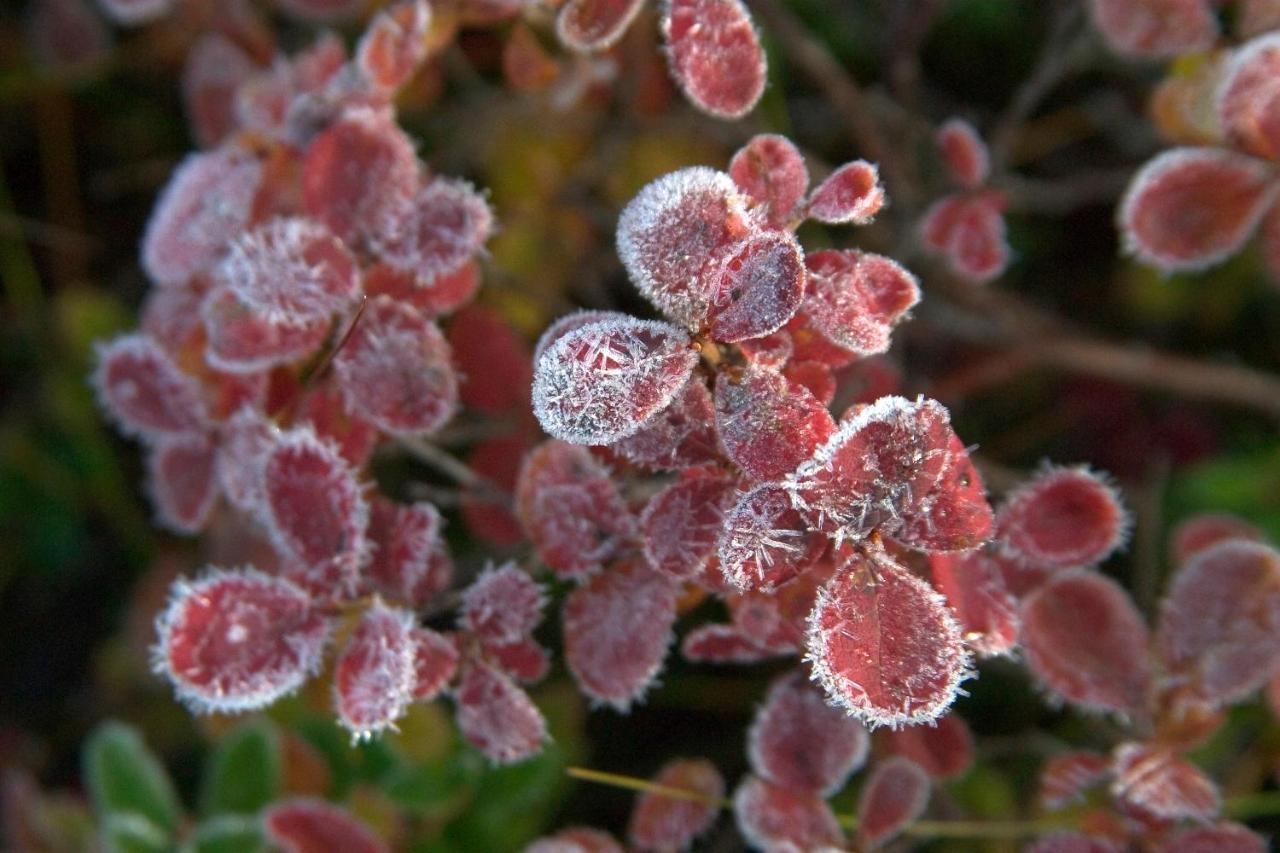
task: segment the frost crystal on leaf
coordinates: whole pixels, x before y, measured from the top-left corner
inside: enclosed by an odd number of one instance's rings
[[[457,272],[482,249],[493,228],[493,214],[484,198],[466,181],[437,178],[429,182],[410,202],[389,209],[371,238],[376,252],[383,262],[403,273],[414,276],[419,287],[430,288],[438,281]]]
[[[423,502],[401,506],[376,495],[372,501],[368,533],[373,549],[369,564],[365,568],[365,574],[379,591],[420,609],[449,586],[453,573],[453,567],[443,539],[443,518],[433,505]]]
[[[747,9],[740,0],[667,0],[662,23],[672,75],[693,104],[710,115],[726,119],[740,118],[752,109],[762,94],[766,78],[766,60]]]
[[[355,63],[364,79],[377,94],[389,95],[410,80],[427,55],[427,37],[432,21],[431,6],[424,0],[407,0],[379,12],[362,36],[356,48]]]
[[[724,797],[724,781],[716,766],[704,759],[677,759],[668,762],[651,781],[656,785],[699,793],[711,802],[705,802],[667,797],[651,792],[642,793],[636,803],[628,825],[627,837],[635,849],[648,851],[683,850],[710,827],[718,812],[717,806],[710,804]]]
[[[508,764],[528,758],[538,751],[547,737],[546,723],[541,713],[526,693],[500,671],[481,661],[471,661],[464,666],[459,684],[455,692],[457,724],[464,737],[496,764]]]
[[[692,469],[683,477],[654,496],[645,508],[640,519],[640,529],[645,557],[651,567],[676,579],[687,580],[702,574],[715,552],[723,525],[724,513],[736,494],[733,478],[715,469]]]
[[[786,231],[764,231],[748,237],[734,248],[722,262],[709,314],[711,336],[717,341],[732,342],[760,337],[778,331],[796,313],[804,297],[806,276],[803,252],[794,237]]]
[[[460,627],[475,634],[487,641],[500,644],[517,642],[528,637],[540,622],[546,601],[542,588],[528,574],[512,562],[499,567],[489,567],[463,592],[459,620]]]
[[[806,260],[809,273],[809,291],[804,303],[807,314],[815,329],[828,339],[861,356],[883,353],[889,348],[891,331],[920,300],[920,290],[915,276],[887,257],[855,250],[813,252]]]
[[[543,428],[552,436],[576,444],[606,444],[631,436],[674,399],[692,372],[697,356],[687,335],[675,326],[657,321],[621,319],[589,324],[568,333],[546,350],[536,365],[533,388],[534,411]]]
[[[755,776],[747,776],[733,796],[733,807],[739,830],[751,847],[772,851],[838,848],[844,844],[844,837],[835,815],[825,801],[818,794],[790,790]]]
[[[740,589],[769,591],[790,581],[820,558],[827,547],[826,536],[812,528],[794,508],[787,492],[780,486],[765,484],[744,493],[726,515],[718,550],[721,567],[729,581]]]
[[[561,8],[556,21],[556,32],[562,44],[571,50],[579,52],[595,52],[607,49],[620,39],[644,4],[644,0],[570,0]]]
[[[1218,27],[1211,5],[1203,0],[1090,0],[1089,7],[1095,24],[1111,47],[1118,52],[1143,57],[1167,57],[1209,48],[1217,37]]]
[[[768,223],[775,228],[783,228],[789,223],[809,186],[809,175],[802,156],[793,143],[786,137],[774,134],[761,134],[754,137],[733,155],[729,167],[729,174],[742,192],[762,207]]]
[[[927,805],[931,786],[929,778],[922,768],[907,758],[896,756],[876,764],[860,796],[858,808],[858,837],[863,849],[871,850],[883,845],[920,817]]]
[[[738,377],[723,371],[717,378],[715,389],[716,427],[730,458],[749,475],[761,481],[779,481],[812,455],[835,432],[835,424],[829,413],[805,388],[792,386],[782,375],[770,370],[749,368]]]
[[[886,199],[876,166],[866,161],[860,160],[845,164],[837,169],[812,191],[807,203],[807,213],[810,218],[826,224],[849,224],[864,225],[870,223],[885,204]]]
[[[113,417],[124,432],[144,438],[189,434],[203,431],[207,422],[207,412],[196,380],[181,371],[170,356],[148,335],[137,333],[116,338],[97,347],[97,366],[92,378],[101,406]]]
[[[358,740],[369,738],[387,728],[394,728],[394,722],[405,713],[418,682],[416,662],[418,647],[413,635],[413,615],[406,611],[389,607],[376,598],[374,604],[364,613],[336,663],[334,673],[334,693],[339,722]]]

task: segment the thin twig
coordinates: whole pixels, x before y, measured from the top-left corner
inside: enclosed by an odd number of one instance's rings
[[[425,464],[443,473],[465,488],[478,488],[487,482],[461,461],[435,445],[422,439],[403,437],[397,440],[398,445]]]

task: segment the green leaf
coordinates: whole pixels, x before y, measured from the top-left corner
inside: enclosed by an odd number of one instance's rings
[[[100,725],[88,739],[85,755],[85,776],[91,799],[97,813],[105,817],[133,815],[171,834],[179,822],[181,810],[173,785],[161,764],[145,745],[135,729],[122,723],[112,721]]]
[[[279,791],[282,773],[280,751],[277,732],[268,720],[255,720],[237,726],[223,738],[208,762],[202,790],[202,813],[208,816],[226,814],[253,815],[276,797]]]
[[[206,821],[199,825],[194,836],[183,848],[183,853],[264,853],[268,849],[257,818],[232,815],[224,815]]]
[[[104,853],[166,853],[173,850],[174,846],[167,833],[146,818],[136,813],[115,813],[107,816],[103,824],[101,837]]]

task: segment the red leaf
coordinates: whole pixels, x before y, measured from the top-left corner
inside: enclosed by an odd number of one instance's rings
[[[414,620],[410,612],[386,606],[378,599],[365,611],[334,666],[334,696],[339,723],[352,732],[355,740],[363,740],[394,726],[395,721],[405,713],[419,682],[417,667],[418,645],[413,634]]]
[[[799,361],[786,365],[782,372],[792,387],[805,388],[824,407],[828,406],[834,398],[837,388],[837,380],[831,368],[819,361]]]
[[[1048,468],[1007,496],[997,518],[1000,545],[1014,558],[1033,567],[1051,569],[1096,565],[1114,553],[1126,540],[1130,522],[1116,489],[1103,477],[1084,468]]]
[[[765,484],[740,495],[737,504],[725,515],[724,528],[718,547],[720,563],[726,577],[739,589],[769,591],[790,581],[818,560],[826,550],[827,540],[821,532],[812,529],[794,508],[787,492],[779,486]]]
[[[724,371],[717,376],[715,388],[716,428],[730,458],[754,479],[777,482],[814,454],[835,430],[835,424],[829,413],[805,388],[790,386],[785,377],[773,371],[749,368],[739,374]]]
[[[1177,148],[1163,153],[1147,163],[1133,178],[1119,209],[1118,220],[1127,250],[1141,261],[1167,272],[1202,269],[1217,264],[1238,251],[1255,230],[1280,188],[1268,164],[1236,152],[1215,148]]]
[[[643,5],[643,0],[570,0],[561,9],[556,21],[556,32],[562,44],[571,50],[582,52],[597,52],[607,49],[617,42],[626,31]]]
[[[772,783],[796,792],[810,792],[828,798],[842,788],[851,774],[864,765],[869,747],[869,739],[863,726],[840,709],[828,705],[820,690],[807,681],[803,673],[797,671],[781,678],[772,685],[761,708],[757,712],[748,734],[748,754],[753,772]]]
[[[532,363],[527,346],[505,318],[499,313],[483,306],[468,306],[451,319],[447,334],[461,382],[460,397],[463,405],[488,415],[517,414],[526,419],[530,411],[530,390],[533,372]]]
[[[215,146],[236,129],[235,100],[237,88],[259,71],[251,57],[231,39],[218,31],[205,31],[191,46],[184,65],[181,82],[185,111],[194,136],[201,147],[208,148]]]
[[[762,661],[778,654],[756,644],[752,638],[733,625],[715,624],[700,625],[688,633],[682,642],[681,651],[686,660],[693,662],[746,664]]]
[[[990,156],[987,147],[972,125],[961,118],[951,118],[938,129],[935,140],[952,180],[964,189],[975,189],[985,183],[990,173]]]
[[[1217,786],[1196,767],[1161,748],[1139,743],[1126,743],[1115,749],[1114,778],[1111,788],[1114,797],[1157,817],[1170,820],[1185,819],[1206,820],[1216,815],[1222,806]]]
[[[843,165],[838,168],[813,190],[807,202],[807,217],[827,224],[850,224],[863,225],[870,223],[884,206],[886,199],[876,166],[864,160],[857,160]]]
[[[318,799],[300,798],[272,804],[263,814],[263,826],[270,841],[287,853],[329,853],[340,850],[344,853],[387,853],[389,849],[368,827],[337,806]]]
[[[805,261],[809,270],[809,293],[805,301],[805,310],[814,328],[827,339],[850,351],[862,356],[883,353],[889,348],[891,331],[920,300],[920,290],[915,276],[889,258],[855,250],[829,251],[812,253]]]
[[[1068,700],[1086,708],[1142,715],[1147,705],[1151,676],[1147,652],[1147,628],[1126,592],[1116,582],[1096,573],[1081,570],[1062,573],[1051,578],[1024,601],[1021,614],[1023,627],[1022,638],[1030,668],[1049,688]]]
[[[158,642],[153,651],[153,669],[173,681],[179,698],[197,712],[232,713],[264,707],[296,689],[318,670],[329,629],[328,621],[313,608],[309,596],[293,583],[248,569],[225,571],[215,569],[198,581],[179,580],[172,589],[172,600],[157,621]]]
[[[780,850],[791,849],[812,850],[824,847],[838,847],[844,844],[844,837],[834,814],[826,802],[816,794],[786,789],[754,776],[748,776],[733,795],[734,810],[740,832],[751,846],[765,850]]]
[[[180,370],[169,355],[148,335],[136,333],[115,338],[97,348],[97,365],[92,378],[101,406],[114,417],[123,432],[141,437],[175,436],[203,432],[208,417],[199,386],[195,379]]]
[[[867,849],[873,849],[886,843],[921,816],[927,805],[930,792],[930,780],[925,771],[909,759],[898,756],[877,763],[860,795],[858,810],[858,835],[860,844]]]
[[[974,745],[972,733],[963,719],[953,713],[940,718],[932,725],[912,726],[886,733],[886,739],[891,751],[908,759],[921,768],[933,779],[943,781],[959,778],[966,774],[974,762]]]
[[[1216,19],[1210,6],[1202,0],[1090,0],[1089,8],[1095,24],[1111,47],[1118,52],[1143,57],[1169,57],[1209,48],[1216,39],[1218,29]]]
[[[667,763],[651,780],[657,785],[702,794],[709,802],[667,797],[651,792],[643,792],[637,800],[629,821],[627,835],[630,844],[639,850],[667,851],[685,849],[709,828],[719,811],[718,801],[724,797],[724,781],[716,767],[705,759],[677,759]]]
[[[929,559],[934,585],[946,598],[962,628],[966,644],[981,656],[986,657],[1008,653],[1017,643],[1020,625],[1018,618],[1017,601],[1007,588],[999,568],[982,550],[945,554],[931,554]]]
[[[513,643],[528,638],[541,620],[546,598],[541,586],[513,562],[497,567],[488,566],[463,593],[459,616],[460,627],[488,643]]]
[[[330,324],[326,318],[317,318],[298,325],[270,322],[243,302],[225,285],[208,293],[201,307],[201,315],[208,337],[206,359],[211,366],[230,373],[253,374],[299,361],[317,351],[328,336]]]
[[[410,632],[415,651],[414,660],[414,684],[411,695],[413,700],[424,702],[432,700],[441,693],[456,673],[460,657],[457,646],[451,638],[426,628],[415,627]]]
[[[1026,849],[1025,853],[1122,853],[1122,847],[1108,839],[1071,832],[1058,832],[1037,841]]]
[[[225,497],[240,510],[251,513],[261,505],[263,464],[277,442],[280,432],[273,423],[252,408],[244,408],[221,425],[219,432],[219,442],[216,469],[219,484]]]
[[[147,461],[148,489],[161,524],[177,532],[192,534],[203,529],[209,518],[217,493],[215,487],[215,448],[207,436],[197,434],[164,439],[149,452]]]
[[[465,738],[496,764],[509,764],[529,758],[539,751],[547,736],[545,720],[528,695],[501,672],[481,661],[472,661],[463,666],[461,680],[456,692],[456,717],[459,728]]]
[[[431,6],[424,0],[407,0],[379,12],[360,39],[356,49],[355,66],[373,91],[388,97],[411,79],[427,55],[427,37],[432,21]]]
[[[729,165],[729,174],[740,190],[762,207],[766,219],[773,228],[784,228],[791,221],[808,188],[809,175],[802,156],[793,143],[785,137],[777,134],[761,134],[753,137],[733,155]]]
[[[821,590],[809,621],[808,652],[815,674],[830,698],[871,727],[923,723],[940,717],[957,697],[961,680],[968,674],[969,655],[963,646],[959,629],[942,599],[927,584],[884,555],[874,562],[857,557],[850,562]]]
[[[652,418],[636,433],[611,445],[611,449],[633,464],[648,470],[678,470],[702,465],[719,463],[723,457],[714,427],[715,412],[711,396],[702,377],[696,374],[691,376],[669,405]]]
[[[714,117],[726,119],[738,118],[752,110],[763,91],[766,77],[766,61],[747,9],[739,0],[669,0],[662,24],[672,76],[694,105]]]
[[[1263,853],[1267,848],[1267,842],[1261,837],[1242,825],[1234,823],[1219,823],[1214,825],[1191,827],[1172,835],[1159,846],[1158,853]]]
[[[524,853],[625,853],[623,847],[608,833],[588,827],[572,827],[560,831],[553,835],[537,840],[526,848]]]
[[[1011,252],[1006,240],[1006,228],[1003,216],[1004,197],[995,191],[946,196],[926,210],[920,225],[921,238],[926,248],[945,257],[951,271],[960,278],[975,283],[985,283],[1001,275],[1009,264]]]
[[[640,518],[640,529],[645,557],[651,567],[678,580],[689,580],[701,574],[714,553],[723,527],[724,513],[737,494],[733,478],[715,469],[691,469],[686,475],[651,498]]]
[[[1263,541],[1266,537],[1258,528],[1236,516],[1225,513],[1201,513],[1183,520],[1174,529],[1170,536],[1170,557],[1173,564],[1180,567],[1198,553],[1220,542],[1238,539],[1257,542]]]
[[[375,232],[369,235],[375,251],[382,262],[404,274],[414,276],[417,287],[431,289],[459,271],[480,252],[493,230],[493,214],[484,198],[467,182],[454,179],[436,178],[428,183],[410,200],[393,208],[387,208]]]
[[[710,313],[710,334],[717,341],[732,342],[764,336],[780,329],[797,311],[804,297],[806,278],[804,256],[797,240],[787,231],[764,231],[750,236],[734,247],[721,264]]]
[[[499,669],[519,682],[529,684],[541,681],[546,675],[550,665],[548,653],[532,639],[522,639],[509,643],[500,644],[487,642],[483,643],[483,651],[487,659]]]
[[[1112,759],[1108,756],[1090,752],[1076,751],[1054,757],[1042,770],[1040,782],[1040,801],[1048,810],[1059,811],[1074,802],[1083,800],[1084,791],[1103,782],[1110,777],[1112,770]]]

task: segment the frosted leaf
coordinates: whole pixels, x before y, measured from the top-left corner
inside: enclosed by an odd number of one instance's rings
[[[1263,853],[1267,848],[1267,841],[1241,824],[1233,823],[1220,823],[1211,825],[1191,827],[1171,835],[1157,849],[1157,853]]]
[[[1003,575],[989,556],[981,550],[959,553],[936,553],[930,555],[929,562],[935,587],[947,600],[961,626],[965,643],[981,657],[986,657],[1009,653],[1017,644],[1020,627],[1017,602],[1006,586]]]
[[[590,827],[571,827],[537,840],[524,849],[523,853],[625,853],[624,848],[608,833]]]
[[[262,466],[278,438],[279,430],[260,413],[250,408],[244,408],[234,415],[220,427],[216,472],[222,493],[232,505],[245,512],[253,512],[260,504],[262,493]]]
[[[342,243],[321,224],[302,218],[275,218],[238,237],[231,245],[228,255],[219,266],[217,275],[243,304],[268,323],[302,327],[346,308],[359,293],[360,283],[355,259]]]
[[[856,250],[830,250],[810,254],[806,259],[809,275],[809,292],[805,300],[805,310],[814,328],[822,335],[845,349],[862,356],[884,353],[889,347],[891,331],[920,300],[920,290],[915,276],[889,258]]]
[[[927,805],[931,786],[929,778],[922,768],[907,758],[896,756],[876,763],[860,795],[857,813],[858,819],[858,836],[861,848],[868,850],[878,848],[891,840],[922,815]]]
[[[709,315],[711,336],[717,341],[732,342],[759,337],[778,331],[797,311],[804,297],[806,277],[803,252],[794,237],[786,231],[764,231],[748,237],[730,251],[721,264]]]
[[[824,363],[813,361],[789,363],[782,371],[783,375],[792,387],[807,390],[821,406],[826,407],[833,401],[837,388],[837,381],[833,371]]]
[[[457,272],[482,250],[493,229],[493,213],[485,199],[466,181],[435,177],[408,202],[387,210],[371,237],[375,252],[382,262],[403,273],[413,275],[419,287],[431,288],[439,281]]]
[[[531,360],[536,364],[550,347],[567,334],[585,326],[607,321],[625,321],[633,319],[628,315],[620,312],[597,310],[579,310],[560,317],[551,323],[543,332],[536,343]]]
[[[215,447],[206,435],[194,434],[163,439],[149,451],[147,459],[148,489],[160,523],[164,526],[179,533],[193,534],[202,530],[208,520],[217,492],[215,485]]]
[[[98,6],[106,12],[109,17],[119,24],[126,26],[138,26],[160,17],[168,12],[173,5],[174,0],[98,0]]]
[[[627,833],[629,843],[639,851],[666,851],[687,849],[696,838],[706,832],[716,818],[719,808],[714,803],[724,797],[724,781],[716,767],[707,759],[676,759],[666,763],[651,781],[656,785],[702,794],[709,802],[673,798],[650,792],[641,792],[630,816]]]
[[[249,569],[228,571],[213,569],[197,582],[181,579],[173,585],[169,604],[157,619],[157,642],[152,651],[152,669],[172,681],[179,699],[199,713],[232,713],[261,708],[290,693],[318,671],[330,627],[327,619],[313,607],[310,597],[291,582]]]
[[[153,287],[148,290],[140,310],[140,331],[151,337],[166,351],[177,356],[191,345],[195,335],[202,333],[202,323],[199,310],[207,289],[207,280],[203,277],[197,277],[183,286],[169,287]]]
[[[791,341],[792,352],[791,359],[797,361],[817,361],[836,369],[848,366],[858,358],[857,354],[837,344],[818,331],[803,302],[801,308],[783,329]]]
[[[482,661],[470,661],[463,668],[460,682],[455,691],[457,725],[464,737],[495,764],[509,764],[529,758],[538,752],[547,738],[546,722],[527,694],[505,675]]]
[[[802,651],[806,643],[809,616],[816,602],[819,590],[831,577],[835,567],[831,560],[824,559],[809,568],[793,581],[774,591],[752,591],[728,597],[727,603],[734,626],[753,639],[757,645],[775,654],[793,655]]]
[[[189,155],[177,168],[160,196],[149,221],[142,242],[142,267],[156,284],[164,286],[180,285],[219,259],[229,242],[248,225],[263,175],[263,165],[253,153],[231,143],[211,151]]]
[[[1120,745],[1114,752],[1114,778],[1110,790],[1114,797],[1156,817],[1171,820],[1185,819],[1206,820],[1215,816],[1221,810],[1221,799],[1217,786],[1192,764],[1157,746],[1133,742]]]
[[[735,484],[731,477],[714,469],[693,469],[651,498],[640,517],[640,530],[645,558],[651,567],[678,580],[689,580],[701,574],[714,554],[723,527],[724,513],[737,494]]]
[[[426,628],[415,627],[410,632],[414,647],[414,683],[411,694],[413,701],[426,702],[441,694],[456,672],[460,658],[458,648],[453,639]]]
[[[546,598],[541,586],[514,563],[507,563],[499,567],[487,567],[463,593],[459,616],[459,624],[462,629],[471,632],[485,641],[495,643],[512,643],[528,638],[541,620]]]
[[[373,91],[384,96],[389,96],[411,79],[427,56],[427,37],[432,21],[431,6],[424,0],[407,0],[381,10],[373,19],[357,45],[355,56],[355,66]]]
[[[819,559],[827,548],[826,536],[812,528],[794,508],[787,492],[779,486],[765,484],[743,493],[725,516],[724,527],[718,546],[719,561],[726,577],[739,589],[770,591],[790,581]]]
[[[197,380],[181,371],[170,356],[148,335],[135,333],[115,338],[96,347],[97,364],[91,380],[96,390],[100,406],[111,415],[124,433],[144,438],[179,435],[204,431],[208,416]]]
[[[453,574],[453,566],[443,538],[443,518],[433,505],[423,502],[401,505],[376,495],[371,503],[368,537],[373,547],[371,558],[364,570],[365,575],[380,592],[406,603],[416,609],[421,608],[449,587]]]
[[[840,166],[812,191],[808,199],[806,211],[809,218],[827,224],[846,224],[865,225],[872,221],[886,203],[886,196],[876,166],[864,160],[857,160]]]
[[[793,353],[793,344],[789,332],[779,331],[769,335],[739,342],[738,347],[746,361],[752,365],[764,369],[781,370],[791,358]]]
[[[1238,539],[1260,542],[1266,538],[1261,530],[1239,517],[1225,513],[1201,513],[1185,519],[1176,526],[1170,535],[1170,559],[1175,568],[1182,565],[1198,553],[1223,541]]]
[[[598,574],[570,593],[564,602],[562,617],[565,661],[584,694],[594,702],[625,712],[651,687],[661,669],[672,635],[672,629],[676,616],[676,585],[671,579],[652,570],[640,562],[629,562]]]
[[[626,31],[643,5],[643,0],[570,0],[561,9],[556,20],[556,32],[561,44],[571,50],[579,52],[597,52],[607,49],[617,42]]]
[[[389,853],[389,848],[364,824],[339,807],[323,800],[310,798],[297,798],[271,804],[263,811],[262,826],[271,844],[286,853],[327,853],[340,850],[344,853]]]
[[[1151,58],[1166,57],[1207,49],[1213,45],[1218,33],[1217,21],[1210,6],[1202,0],[1090,0],[1089,7],[1094,23],[1109,45],[1119,53]]]
[[[210,291],[200,308],[208,339],[205,358],[211,366],[230,373],[249,374],[263,372],[277,366],[288,365],[311,355],[321,347],[329,334],[330,322],[324,318],[316,318],[299,325],[289,325],[267,321],[256,311],[245,304],[226,286]]]
[[[824,847],[841,847],[845,840],[835,815],[826,802],[816,794],[790,790],[754,776],[747,776],[733,796],[734,813],[741,835],[754,848],[769,851],[812,850]]]
[[[717,624],[706,624],[698,627],[688,633],[682,642],[681,653],[686,660],[693,662],[749,664],[760,662],[777,654],[756,644],[751,637],[733,625]]]
[[[434,432],[446,423],[456,411],[458,399],[457,376],[452,364],[450,347],[435,323],[408,306],[385,297],[378,297],[369,301],[355,328],[334,358],[333,369],[350,411],[392,435],[411,436]]]
[[[913,549],[931,553],[969,550],[980,546],[991,537],[994,524],[993,512],[987,500],[984,484],[965,447],[953,432],[949,440],[946,464],[935,487],[916,501],[903,517],[901,526],[892,534],[897,541]]]
[[[237,121],[234,111],[235,91],[258,70],[250,56],[226,35],[216,31],[209,31],[202,34],[191,46],[184,65],[181,82],[185,111],[194,136],[201,147],[208,148],[215,146],[236,129]]]
[[[672,76],[694,105],[711,116],[724,119],[740,118],[753,108],[762,94],[766,78],[766,60],[747,9],[739,0],[666,0],[662,24]]]
[[[772,685],[748,732],[748,755],[753,772],[772,783],[795,792],[811,792],[823,797],[829,797],[841,789],[851,775],[865,763],[870,744],[866,729],[842,710],[828,705],[821,691],[798,671],[782,677]]]
[[[1202,700],[1216,706],[1229,705],[1259,688],[1273,671],[1280,652],[1280,554],[1267,545],[1238,539],[1223,541],[1197,553],[1177,572],[1161,606],[1154,646],[1172,684],[1187,684]]]
[[[1147,629],[1127,593],[1112,580],[1096,573],[1080,570],[1055,575],[1022,602],[1022,640],[1030,668],[1051,691],[1084,708],[1133,714],[1144,713],[1152,680],[1147,653]]]
[[[719,283],[719,263],[740,240],[756,230],[746,211],[747,202],[728,175],[706,167],[690,167],[664,175],[644,187],[624,208],[618,220],[616,240],[618,253],[631,279],[642,294],[671,319],[692,330],[700,329],[706,320]]]
[[[395,721],[406,712],[418,682],[416,663],[418,648],[412,633],[414,616],[407,611],[389,607],[376,598],[371,607],[365,611],[336,662],[333,676],[335,703],[339,723],[352,732],[354,740],[363,740],[394,726]]]
[[[575,444],[607,444],[634,434],[667,405],[684,386],[698,357],[687,335],[679,329],[663,322],[629,319],[590,324],[568,333],[545,351],[535,367],[533,390],[534,412],[542,426],[550,435]]]
[[[1177,148],[1164,152],[1147,163],[1133,178],[1119,207],[1118,222],[1126,249],[1141,261],[1166,272],[1199,270],[1217,264],[1236,252],[1250,238],[1280,189],[1268,164],[1245,155],[1220,148]]]
[[[365,292],[371,296],[382,294],[408,303],[427,316],[434,318],[450,315],[472,302],[475,298],[481,285],[481,272],[477,262],[473,260],[452,273],[435,279],[429,288],[419,287],[416,275],[400,271],[387,264],[380,263],[365,272]]]
[[[986,145],[970,123],[960,118],[951,118],[940,126],[935,136],[935,141],[952,181],[965,189],[975,189],[985,183],[990,173],[990,156]]]
[[[646,470],[677,470],[720,462],[723,458],[715,429],[715,413],[711,396],[701,376],[695,373],[688,380],[669,405],[654,416],[637,432],[608,447],[631,463]]]
[[[311,430],[297,429],[282,433],[263,462],[263,522],[280,554],[293,564],[287,572],[315,595],[342,599],[356,592],[357,572],[367,550],[366,533],[368,507],[355,474],[332,446],[319,440]]]
[[[1007,553],[1026,564],[1051,569],[1096,565],[1114,553],[1126,540],[1130,521],[1116,490],[1104,477],[1084,468],[1048,468],[1009,495],[1000,509],[997,521],[1000,543]]]
[[[855,558],[821,590],[809,620],[808,655],[813,664],[813,678],[822,685],[831,699],[871,727],[885,725],[892,727],[930,722],[945,713],[959,693],[959,684],[968,674],[969,656],[963,645],[960,630],[941,597],[924,582],[885,556],[874,562]]]
[[[320,438],[333,443],[347,462],[355,469],[363,468],[368,462],[381,436],[377,428],[368,421],[348,411],[343,395],[331,373],[325,379],[312,383],[312,387],[304,393],[297,405],[294,421],[295,425],[310,424]]]
[[[1112,761],[1109,756],[1091,752],[1075,751],[1056,756],[1046,764],[1041,773],[1039,798],[1044,807],[1052,811],[1058,811],[1074,802],[1083,801],[1085,791],[1105,781],[1111,776]]]
[[[978,284],[989,282],[1003,273],[1011,261],[1011,250],[1007,242],[1003,213],[1006,202],[1001,192],[989,190],[960,195],[947,196],[932,205],[925,211],[920,224],[920,236],[925,248],[943,257],[952,273],[961,279]]]
[[[753,137],[733,155],[729,165],[729,174],[741,191],[762,207],[765,218],[773,228],[784,228],[791,221],[808,188],[809,176],[803,157],[794,144],[784,136],[773,134],[761,134]]]
[[[764,481],[779,481],[812,455],[835,431],[835,423],[825,408],[804,387],[794,387],[781,375],[773,371],[749,368],[737,376],[723,371],[717,378],[715,389],[716,422],[717,430],[730,458],[753,478]]]
[[[509,643],[498,643],[486,642],[482,644],[485,658],[504,673],[521,683],[532,684],[541,681],[546,675],[550,666],[550,660],[547,651],[532,639],[522,639]]]
[[[1272,33],[1249,42],[1232,53],[1227,63],[1217,94],[1216,104],[1218,116],[1228,141],[1241,150],[1259,157],[1273,160],[1280,155],[1280,88],[1275,81],[1280,68],[1280,35]]]
[[[459,396],[464,406],[485,414],[496,415],[518,414],[523,421],[528,419],[533,369],[527,344],[502,314],[484,306],[472,305],[466,307],[451,319],[447,334],[460,380]]]
[[[891,752],[909,759],[927,773],[934,780],[945,781],[963,777],[973,765],[975,754],[973,735],[965,721],[954,712],[938,719],[931,725],[912,726],[886,733],[885,739]]]
[[[515,496],[516,512],[540,558],[560,577],[581,577],[619,554],[635,535],[635,521],[605,469],[584,448],[549,440],[529,454],[521,468]]]
[[[391,212],[409,204],[419,185],[419,166],[413,145],[388,112],[368,109],[350,110],[338,121],[317,135],[308,146],[303,159],[301,180],[303,203],[307,213],[323,222],[347,245],[358,245],[360,240],[371,237]]]
[[[816,526],[847,538],[860,539],[877,529],[891,537],[904,526],[914,512],[927,510],[930,497],[947,483],[946,474],[955,463],[952,431],[946,409],[937,402],[921,398],[913,402],[900,397],[885,397],[842,420],[836,433],[789,477],[785,485],[798,509]]]

